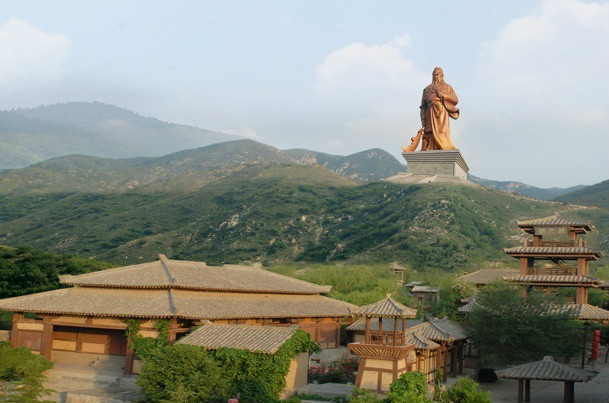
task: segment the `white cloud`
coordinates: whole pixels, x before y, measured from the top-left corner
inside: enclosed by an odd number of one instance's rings
[[[64,74],[64,64],[69,55],[71,41],[67,35],[52,33],[46,33],[21,20],[11,19],[0,28],[0,87],[4,90],[19,90],[24,88],[34,88],[40,86],[46,86],[60,80]]]
[[[339,119],[338,128],[327,128],[326,132],[332,132],[333,139],[326,140],[326,144],[343,144],[343,140],[348,138],[347,143],[355,150],[359,150],[363,147],[373,147],[389,142],[397,149],[407,136],[403,133],[409,128],[416,132],[420,123],[418,109],[422,88],[431,81],[431,73],[423,73],[408,56],[407,51],[412,42],[408,33],[393,39],[387,43],[368,45],[361,43],[353,43],[332,52],[317,66],[315,91],[327,114]]]
[[[480,79],[476,96],[478,100],[470,118],[466,118],[468,128],[477,128],[478,135],[466,140],[467,144],[481,153],[484,148],[499,150],[516,150],[501,158],[512,158],[512,163],[501,164],[491,153],[480,161],[487,166],[482,169],[495,177],[508,177],[510,173],[493,172],[492,167],[512,169],[512,176],[526,177],[532,160],[540,168],[539,176],[547,178],[556,172],[556,161],[562,157],[568,165],[568,155],[578,148],[590,154],[588,171],[605,171],[600,177],[606,177],[607,168],[606,157],[601,155],[609,146],[609,113],[609,102],[606,95],[609,88],[609,3],[588,2],[573,0],[548,0],[541,2],[535,13],[512,20],[501,29],[496,38],[482,45],[478,70]],[[577,167],[572,167],[569,177],[554,178],[554,184],[589,182]]]

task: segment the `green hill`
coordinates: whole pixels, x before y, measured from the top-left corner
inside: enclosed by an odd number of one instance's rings
[[[594,206],[604,210],[609,211],[609,180],[607,180],[597,184],[556,197],[554,200],[589,206]]]
[[[406,185],[378,182],[361,185],[319,166],[247,164],[206,185],[189,189],[169,186],[164,190],[144,188],[136,192],[100,193],[78,193],[0,194],[0,243],[17,246],[25,245],[55,252],[71,253],[117,263],[148,261],[161,252],[178,258],[202,260],[212,263],[250,261],[276,262],[319,261],[385,262],[398,260],[416,268],[463,269],[498,261],[508,262],[501,247],[517,244],[521,235],[515,225],[517,219],[540,217],[572,210],[569,205],[536,201],[489,189],[451,184]],[[569,214],[583,214],[580,210]]]
[[[497,181],[480,178],[470,174],[467,178],[472,182],[491,188],[516,193],[528,197],[541,200],[552,200],[565,194],[586,188],[586,185],[579,185],[567,188],[560,188],[556,187],[548,188],[541,188],[515,181]]]

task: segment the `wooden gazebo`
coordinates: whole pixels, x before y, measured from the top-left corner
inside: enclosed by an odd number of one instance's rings
[[[518,379],[518,403],[526,402],[530,402],[530,380],[555,381],[560,381],[564,382],[564,396],[563,403],[574,403],[574,386],[575,382],[587,382],[597,375],[594,372],[572,367],[555,362],[551,357],[544,357],[543,360],[516,366],[496,372],[500,378],[514,379]]]
[[[365,320],[365,336],[364,343],[351,343],[347,346],[361,358],[356,379],[356,387],[376,390],[380,392],[388,390],[390,384],[403,373],[409,371],[417,359],[414,351],[415,345],[407,344],[406,319],[416,317],[416,311],[396,301],[388,293],[386,298],[378,302],[358,308],[353,313],[358,316],[362,316]],[[392,329],[383,329],[383,318],[391,318],[393,323]],[[378,318],[378,330],[371,330],[371,318]],[[397,325],[401,321],[401,328]]]

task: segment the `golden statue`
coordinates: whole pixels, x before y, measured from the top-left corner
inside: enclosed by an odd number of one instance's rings
[[[453,89],[450,85],[444,82],[443,70],[437,66],[433,72],[433,82],[423,90],[421,105],[421,116],[422,128],[415,137],[411,138],[412,144],[407,147],[403,147],[403,152],[411,152],[415,151],[422,137],[422,142],[421,151],[434,150],[452,150],[456,149],[452,142],[450,135],[449,118],[456,119],[459,117],[459,109],[455,107],[458,102],[458,98]]]

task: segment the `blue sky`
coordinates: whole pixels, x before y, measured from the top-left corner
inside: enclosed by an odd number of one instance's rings
[[[378,146],[399,157],[399,150],[419,128],[418,109],[422,88],[429,83],[434,66],[443,66],[446,78],[460,97],[461,118],[451,122],[454,141],[464,154],[473,174],[497,180],[518,180],[544,187],[596,183],[609,177],[609,100],[609,2],[565,0],[527,1],[466,1],[450,1],[189,1],[62,1],[28,2],[0,1],[0,110],[72,101],[103,101],[168,121],[244,135],[280,148],[308,148],[342,155]]]

